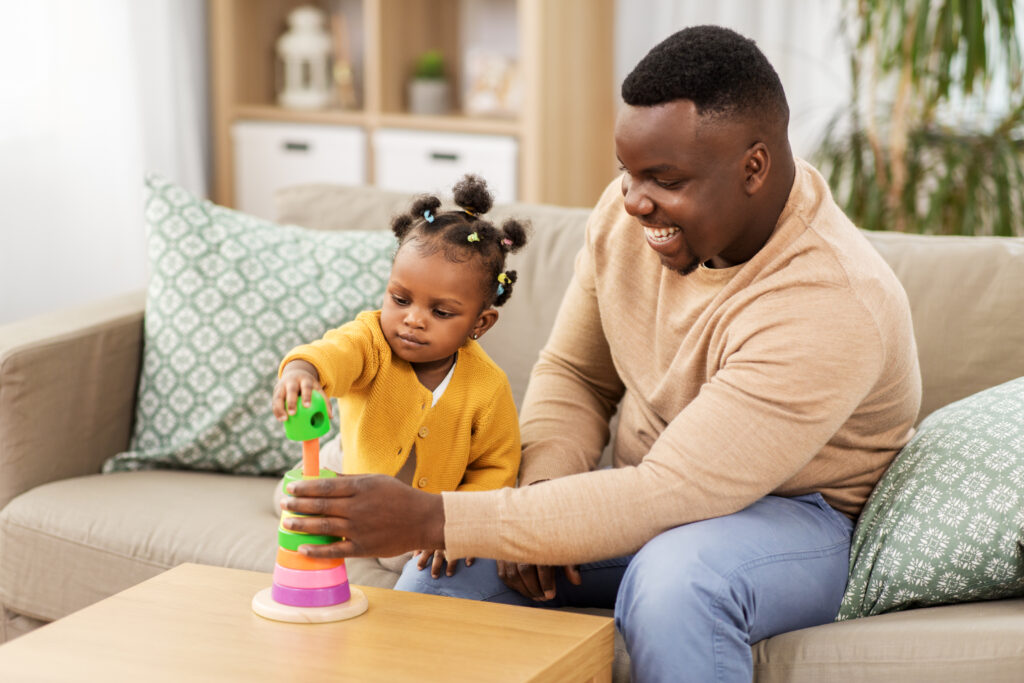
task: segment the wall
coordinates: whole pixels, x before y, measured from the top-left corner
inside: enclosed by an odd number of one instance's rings
[[[205,194],[207,170],[204,1],[198,0],[37,0],[30,3],[4,3],[4,20],[0,25],[0,186],[0,324],[144,287],[147,279],[142,212],[144,171],[155,170]]]

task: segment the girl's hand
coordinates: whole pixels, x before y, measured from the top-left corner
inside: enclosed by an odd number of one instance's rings
[[[317,370],[312,364],[301,360],[295,360],[288,363],[276,382],[272,397],[272,407],[275,418],[282,422],[286,420],[288,416],[295,414],[299,398],[307,409],[311,404],[311,398],[314,391],[323,391]],[[331,400],[326,402],[329,417],[333,418]]]
[[[431,565],[431,576],[435,579],[440,578],[442,566],[447,562],[446,576],[453,576],[456,570],[457,560],[453,562],[448,562],[444,550],[418,550],[413,554],[417,558],[417,568],[422,571],[430,561]],[[475,558],[467,557],[465,561],[467,567],[473,564]]]

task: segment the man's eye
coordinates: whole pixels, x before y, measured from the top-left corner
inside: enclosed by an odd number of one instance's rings
[[[670,180],[654,179],[653,182],[659,187],[665,189],[673,189],[682,185],[682,181],[676,180]]]

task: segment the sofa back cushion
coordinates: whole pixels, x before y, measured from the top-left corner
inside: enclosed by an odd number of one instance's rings
[[[913,235],[889,232],[864,232],[867,238],[890,264],[906,290],[910,301],[923,383],[923,393],[919,421],[941,407],[982,390],[1024,375],[1024,238]]]
[[[910,299],[923,379],[923,395],[919,421],[942,406],[1024,374],[1024,238],[930,236],[865,231],[867,237],[895,271]],[[520,271],[515,294],[503,308],[498,325],[481,342],[509,376],[517,401],[522,397],[531,368],[550,331],[563,292],[572,274],[575,255],[582,243],[588,208],[565,208],[525,204],[496,207],[490,217],[497,219],[510,215],[531,219],[535,231],[522,253],[512,257],[511,266]],[[391,214],[408,209],[408,195],[374,189],[323,185],[303,185],[284,189],[276,195],[280,221],[320,229],[388,229]]]

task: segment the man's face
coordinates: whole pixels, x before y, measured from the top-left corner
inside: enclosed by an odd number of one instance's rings
[[[725,267],[744,262],[753,256],[761,244],[749,245],[750,198],[745,188],[747,152],[754,141],[746,126],[739,122],[700,116],[691,100],[678,100],[656,106],[623,106],[617,118],[615,129],[616,152],[623,169],[622,188],[626,211],[641,223],[647,243],[660,257],[664,266],[686,275],[706,261],[714,267]]]

